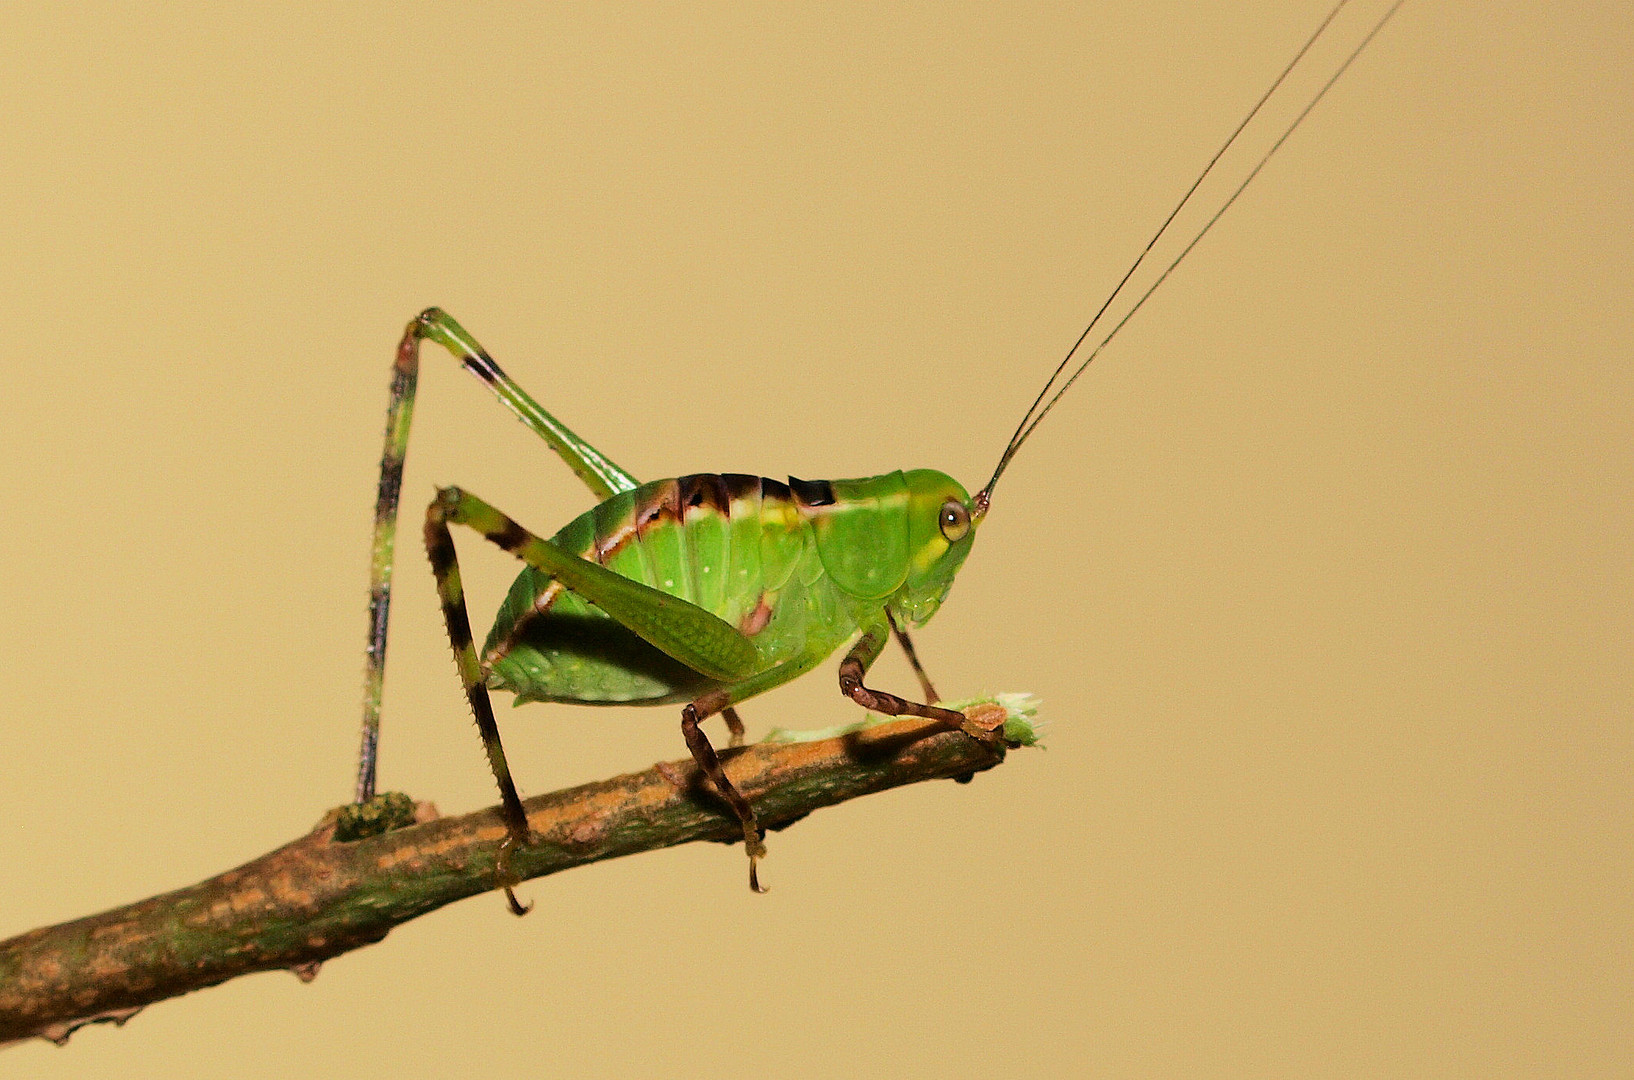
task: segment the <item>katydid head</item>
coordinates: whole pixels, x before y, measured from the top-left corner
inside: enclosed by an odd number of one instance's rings
[[[957,481],[935,470],[912,470],[865,478],[812,482],[791,478],[789,486],[802,517],[809,523],[820,560],[830,581],[846,594],[871,606],[882,601],[900,626],[920,626],[938,609],[973,542],[974,523],[971,498]]]
[[[965,488],[953,478],[932,469],[906,471],[908,556],[906,577],[886,605],[899,625],[915,628],[930,619],[946,596],[973,543],[979,516]]]

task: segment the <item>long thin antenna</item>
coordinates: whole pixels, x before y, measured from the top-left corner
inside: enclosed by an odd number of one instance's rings
[[[1252,170],[1133,305],[1039,409],[1039,405],[1121,291],[1216,164],[1333,21],[1348,0],[1340,0],[1225,141],[1148,242],[1046,382],[1017,427],[1000,458],[993,476],[975,498],[978,515],[986,513],[995,485],[1017,451],[1074,382],[1212,228],[1327,93],[1406,1],[1396,0],[1254,166]]]

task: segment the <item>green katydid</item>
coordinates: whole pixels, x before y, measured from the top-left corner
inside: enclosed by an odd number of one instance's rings
[[[756,866],[765,849],[754,809],[729,781],[700,722],[722,714],[737,744],[745,730],[733,706],[808,672],[849,642],[838,672],[841,692],[873,712],[934,718],[975,738],[998,739],[997,722],[941,707],[907,636],[935,613],[968,555],[998,481],[1020,447],[1086,367],[1204,235],[1401,5],[1397,0],[1181,251],[1065,379],[1061,379],[1102,316],[1205,177],[1345,4],[1340,0],[1193,183],[1040,391],[1004,449],[991,478],[974,496],[944,473],[922,468],[845,481],[782,481],[740,474],[702,474],[642,483],[563,425],[506,376],[474,338],[442,310],[428,309],[409,323],[396,353],[376,509],[363,736],[356,802],[373,799],[396,516],[423,340],[442,346],[562,457],[600,501],[546,540],[474,495],[454,487],[441,489],[426,511],[425,538],[457,667],[498,784],[508,831],[500,856],[500,880],[518,913],[506,869],[508,850],[528,842],[528,822],[508,769],[488,690],[507,690],[520,701],[681,706],[682,732],[693,758],[742,826],[752,888],[760,891]],[[471,528],[527,564],[509,590],[479,655],[470,629],[450,524]],[[867,687],[863,679],[892,636],[900,642],[922,687],[923,703]]]

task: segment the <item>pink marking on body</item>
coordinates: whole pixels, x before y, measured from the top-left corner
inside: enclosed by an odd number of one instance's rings
[[[739,624],[739,628],[742,633],[748,636],[756,635],[768,625],[772,616],[772,607],[767,603],[766,595],[762,592],[754,609],[743,616]]]

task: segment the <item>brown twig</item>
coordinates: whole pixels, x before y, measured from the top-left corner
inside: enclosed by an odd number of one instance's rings
[[[254,972],[285,968],[310,981],[324,960],[383,939],[393,927],[456,900],[495,888],[494,857],[507,829],[496,807],[459,817],[431,820],[354,843],[335,842],[332,818],[304,837],[199,884],[78,920],[35,930],[0,943],[0,1044],[35,1036],[60,1042],[86,1023],[126,1020],[148,1004]],[[1005,748],[923,720],[904,720],[817,742],[755,745],[726,755],[729,778],[752,800],[763,824],[779,829],[820,808],[884,789],[930,779],[968,776],[1001,763]],[[512,857],[512,870],[526,879],[584,864],[693,841],[741,839],[741,828],[699,779],[690,759],[531,799],[525,803],[535,841]]]

